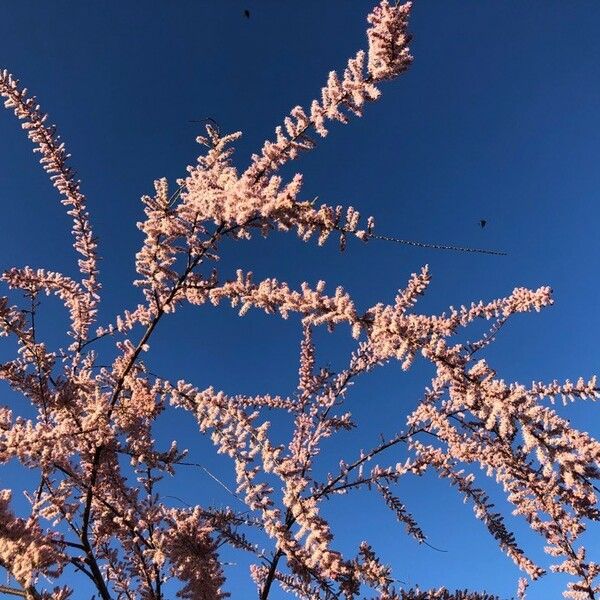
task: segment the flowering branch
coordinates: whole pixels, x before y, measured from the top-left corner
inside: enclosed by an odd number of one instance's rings
[[[301,200],[302,175],[298,174],[285,184],[277,170],[314,145],[309,130],[325,137],[330,120],[346,123],[350,114],[362,115],[366,103],[378,99],[380,83],[404,73],[411,63],[407,25],[411,6],[381,1],[368,17],[367,48],[349,60],[342,78],[333,71],[308,112],[296,106],[246,170],[238,172],[232,161],[234,143],[241,134],[222,135],[213,124],[198,140],[206,149],[171,194],[166,179],[157,179],[153,196],[144,196],[143,244],[136,256],[137,285],[144,299],[90,336],[100,293],[96,249],[83,194],[68,163],[66,150],[36,103],[7,71],[0,72],[0,94],[22,122],[71,215],[82,281],[45,269],[11,268],[0,279],[10,289],[23,291],[27,307],[10,306],[7,297],[0,298],[0,337],[12,336],[18,345],[18,356],[0,365],[0,378],[30,401],[36,417],[14,416],[16,409],[0,406],[0,465],[16,460],[39,473],[39,486],[25,493],[32,507],[28,518],[19,518],[9,509],[11,490],[0,491],[0,564],[23,589],[0,585],[0,592],[32,599],[66,600],[72,591],[65,587],[41,591],[40,578],[58,581],[67,565],[92,582],[101,598],[165,600],[165,584],[172,579],[179,584],[178,597],[211,600],[226,599],[225,566],[218,552],[226,545],[256,557],[250,573],[261,600],[269,599],[274,584],[301,598],[355,600],[372,590],[380,600],[496,600],[485,592],[409,589],[366,541],[350,552],[336,543],[334,525],[323,517],[322,502],[362,488],[375,491],[415,541],[427,544],[424,531],[392,487],[408,474],[422,476],[429,468],[451,483],[468,502],[499,546],[532,581],[547,571],[532,561],[469,470],[476,465],[496,480],[515,512],[544,540],[554,570],[571,575],[565,598],[595,600],[600,592],[600,566],[588,559],[579,539],[587,524],[600,519],[595,482],[600,479],[600,442],[573,427],[544,402],[600,398],[596,378],[525,385],[503,381],[481,355],[515,314],[542,310],[554,302],[548,286],[534,290],[518,287],[504,297],[432,314],[417,313],[418,302],[432,281],[428,266],[413,274],[391,302],[361,308],[342,286],[328,293],[324,281],[295,288],[272,277],[259,281],[240,269],[228,280],[214,266],[225,244],[242,243],[256,233],[295,231],[304,242],[315,236],[321,246],[334,233],[343,249],[349,236],[364,242],[375,239],[426,247],[495,254],[500,252],[408,241],[375,234],[372,216],[363,224],[358,210]],[[227,301],[243,316],[253,307],[285,319],[296,315],[302,323],[298,380],[288,394],[234,394],[155,376],[144,360],[158,325],[184,302],[199,308]],[[420,357],[433,366],[435,374],[423,397],[393,435],[370,444],[351,458],[339,456],[339,468],[320,480],[325,440],[350,435],[357,425],[346,403],[357,378],[395,360],[406,371]],[[232,461],[237,489],[233,490],[173,441],[165,450],[156,443],[157,417],[174,408],[187,411],[218,452]],[[245,506],[244,512],[177,499],[163,482],[188,466],[198,466]],[[38,337],[36,322],[40,294],[55,295],[69,311],[71,345],[51,350]],[[344,368],[337,372],[318,366],[314,330],[347,326],[356,342]],[[291,423],[290,439],[276,443],[266,416],[276,412]],[[487,333],[466,344],[456,340],[459,333],[481,319],[489,322]],[[517,594],[524,600],[528,580],[520,579]],[[402,446],[403,460],[391,457]],[[173,508],[170,498],[184,504]]]

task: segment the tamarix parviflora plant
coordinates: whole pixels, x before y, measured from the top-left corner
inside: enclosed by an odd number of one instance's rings
[[[357,210],[302,200],[300,173],[286,181],[277,174],[281,167],[316,145],[310,135],[326,136],[330,121],[346,122],[379,97],[381,84],[404,73],[412,63],[407,25],[411,4],[394,5],[382,0],[368,16],[367,48],[350,59],[342,76],[331,71],[320,97],[306,109],[296,106],[242,173],[232,163],[232,145],[241,133],[223,135],[212,122],[198,141],[207,148],[172,192],[163,178],[155,182],[155,195],[142,197],[146,218],[138,225],[145,237],[135,262],[144,301],[103,327],[96,322],[100,291],[96,243],[80,184],[70,166],[67,150],[35,100],[8,71],[0,71],[0,94],[22,124],[70,215],[80,275],[77,280],[45,269],[13,268],[2,274],[2,282],[24,294],[24,308],[12,306],[6,297],[0,298],[0,335],[15,339],[19,355],[0,365],[0,378],[28,400],[38,416],[28,420],[6,406],[0,406],[0,463],[16,461],[39,476],[39,486],[25,491],[31,508],[28,518],[17,517],[11,507],[11,489],[0,490],[0,564],[11,577],[0,593],[34,599],[71,597],[74,576],[91,581],[100,599],[166,599],[165,586],[178,585],[177,597],[204,600],[230,596],[219,551],[224,544],[255,556],[251,572],[260,600],[266,600],[276,587],[304,599],[353,598],[467,600],[496,598],[485,592],[407,589],[366,541],[348,555],[339,550],[320,506],[334,496],[367,487],[380,496],[417,543],[428,543],[419,524],[392,489],[401,478],[433,471],[449,481],[471,506],[500,547],[524,573],[516,593],[523,600],[528,582],[544,575],[544,570],[528,557],[469,469],[479,467],[494,477],[519,516],[545,541],[545,550],[556,560],[553,569],[573,576],[564,595],[574,600],[598,598],[600,566],[588,560],[578,540],[588,520],[599,520],[594,482],[599,476],[600,443],[576,428],[545,403],[558,398],[598,398],[597,379],[533,384],[505,383],[480,355],[510,316],[552,305],[551,290],[517,288],[505,297],[428,316],[413,310],[431,280],[427,266],[412,276],[393,302],[360,310],[341,286],[329,293],[324,282],[295,289],[277,279],[254,280],[251,273],[238,270],[235,280],[223,279],[215,265],[223,244],[242,243],[253,236],[295,231],[304,242],[316,238],[320,246],[332,235],[367,243],[377,236],[372,217],[363,221]],[[299,314],[303,329],[297,389],[288,397],[231,395],[182,380],[173,382],[152,373],[143,360],[156,327],[185,302],[200,307],[229,301],[243,315],[253,307],[283,317]],[[344,404],[350,385],[361,375],[395,359],[407,371],[418,354],[431,363],[435,375],[401,430],[356,456],[340,456],[338,469],[319,480],[314,469],[324,440],[355,425]],[[174,441],[168,449],[156,446],[152,425],[169,406],[185,410],[216,448],[232,460],[238,489],[230,492],[246,505],[245,510],[199,505],[181,508],[164,496],[158,483],[165,474],[176,477],[187,453]],[[50,349],[35,333],[37,298],[42,294],[58,296],[70,314],[69,347]],[[315,365],[314,328],[348,327],[357,342],[345,368],[337,373]],[[277,410],[294,422],[288,445],[274,443],[266,415]],[[488,333],[468,344],[456,342],[456,333],[480,319],[490,322]],[[407,458],[398,464],[386,460],[391,448],[404,447]],[[271,544],[263,549],[253,535]]]

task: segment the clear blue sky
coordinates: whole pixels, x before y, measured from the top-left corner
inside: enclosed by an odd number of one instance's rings
[[[368,108],[366,117],[339,128],[293,166],[305,174],[305,193],[332,204],[350,204],[375,217],[380,233],[413,239],[507,250],[508,257],[447,253],[379,243],[353,244],[340,256],[334,242],[322,249],[282,236],[224,249],[223,272],[252,268],[258,277],[276,276],[293,284],[321,279],[346,286],[362,307],[391,299],[410,273],[429,263],[434,284],[419,308],[425,311],[504,295],[517,286],[552,285],[557,304],[540,314],[515,318],[486,355],[502,376],[510,380],[588,377],[599,370],[597,341],[600,330],[598,204],[600,185],[600,3],[592,1],[542,2],[450,0],[415,3],[411,25],[415,62],[407,75],[385,86],[382,100]],[[8,68],[35,93],[66,141],[86,192],[95,230],[101,241],[103,297],[102,323],[139,299],[130,286],[141,235],[134,225],[142,217],[139,195],[152,192],[152,179],[180,177],[199,152],[194,140],[200,126],[188,122],[210,116],[226,131],[244,131],[235,159],[242,168],[294,104],[307,105],[318,93],[330,68],[342,68],[346,59],[365,44],[364,28],[371,1],[285,2],[263,1],[93,2],[23,0],[0,3],[0,65]],[[363,495],[338,499],[325,510],[340,527],[335,543],[348,550],[367,537],[395,567],[395,576],[412,585],[484,588],[510,598],[519,574],[445,481],[409,480],[397,490],[442,553],[411,543],[378,498]],[[233,393],[293,392],[297,369],[298,321],[283,322],[254,311],[242,320],[229,308],[184,309],[159,328],[148,359],[150,368],[173,379],[181,377]],[[68,220],[13,117],[6,110],[0,118],[0,268],[27,265],[73,273]],[[373,437],[398,430],[426,382],[431,370],[418,363],[408,375],[392,364],[357,385],[347,402],[361,428],[329,446],[333,456],[346,451],[352,456]],[[195,457],[233,482],[229,464],[214,457],[185,414],[170,414],[162,422],[160,440],[180,436]],[[171,492],[190,502],[231,502],[203,472],[193,472]],[[338,366],[351,345],[346,330],[322,338],[321,361]],[[600,435],[597,407],[589,404],[565,410],[575,424]],[[560,598],[564,578],[553,575],[531,588],[530,600]],[[228,567],[228,588],[235,598],[254,597],[245,574]],[[40,322],[51,340],[61,340],[62,314],[48,301],[49,318]],[[543,562],[542,542],[516,526],[524,546]],[[0,472],[0,487],[19,487],[17,471]],[[598,530],[591,529],[589,543],[600,554]]]

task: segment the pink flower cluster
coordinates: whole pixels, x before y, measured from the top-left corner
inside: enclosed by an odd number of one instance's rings
[[[79,182],[75,180],[65,147],[37,104],[7,71],[0,72],[0,94],[22,123],[71,216],[81,280],[31,267],[9,269],[0,280],[25,296],[25,309],[10,305],[7,297],[0,298],[0,336],[11,337],[19,347],[17,357],[0,365],[0,378],[30,402],[36,418],[15,415],[15,407],[0,406],[0,464],[18,461],[40,477],[35,489],[25,490],[32,510],[27,518],[17,517],[10,509],[11,491],[0,491],[0,563],[18,587],[0,586],[0,590],[30,599],[67,599],[72,591],[65,586],[48,589],[68,568],[92,582],[100,599],[164,600],[167,581],[179,584],[178,597],[215,600],[229,596],[220,547],[227,545],[255,557],[250,573],[261,600],[267,600],[275,583],[289,593],[307,599],[359,598],[370,592],[381,600],[492,600],[496,597],[481,591],[405,588],[366,540],[351,553],[337,546],[332,525],[324,518],[322,507],[330,498],[366,488],[379,495],[415,543],[428,543],[424,530],[392,487],[403,477],[433,471],[457,489],[505,554],[528,576],[519,581],[517,595],[524,600],[528,582],[544,575],[544,569],[528,556],[474,475],[480,469],[495,479],[517,515],[543,539],[554,569],[572,576],[564,597],[577,600],[598,598],[600,565],[588,559],[579,539],[588,522],[600,520],[595,483],[600,477],[600,442],[576,429],[543,401],[594,399],[600,395],[596,379],[532,384],[506,383],[480,355],[514,314],[539,310],[552,304],[551,290],[517,288],[503,298],[429,315],[415,311],[432,278],[427,267],[412,275],[393,303],[360,308],[341,286],[330,292],[323,281],[296,289],[271,277],[258,282],[241,270],[228,281],[215,266],[223,245],[278,231],[295,231],[304,242],[316,236],[321,246],[331,234],[339,235],[342,249],[351,236],[365,243],[375,235],[372,217],[362,224],[358,210],[301,200],[301,174],[284,183],[278,169],[315,145],[308,133],[327,134],[328,121],[346,122],[380,96],[379,84],[403,73],[411,63],[407,25],[411,6],[380,1],[368,18],[368,49],[350,58],[342,77],[331,71],[319,98],[306,110],[296,106],[241,174],[232,163],[232,146],[241,134],[222,135],[211,124],[199,141],[207,150],[170,193],[166,179],[156,180],[154,196],[144,196],[143,244],[135,260],[143,301],[102,327],[97,325],[98,279],[96,245]],[[144,357],[158,324],[185,302],[199,307],[228,301],[242,316],[254,308],[285,318],[298,316],[303,329],[297,385],[289,396],[229,394],[183,381],[171,382],[152,373]],[[356,426],[344,402],[356,378],[394,360],[406,371],[420,357],[434,366],[433,380],[401,429],[353,457],[340,456],[335,470],[320,478],[319,463],[324,441]],[[160,414],[175,408],[186,412],[219,453],[231,459],[237,489],[233,490],[212,474],[245,510],[205,506],[175,507],[162,479],[191,466],[175,440],[167,449],[157,445],[155,431]],[[40,294],[57,296],[69,313],[71,345],[49,350],[36,332],[35,317]],[[318,368],[312,332],[319,327],[348,327],[356,343],[344,369]],[[293,426],[289,441],[276,443],[266,416],[275,410],[286,414]],[[470,343],[457,342],[457,334],[477,321],[489,321],[489,332]],[[388,450],[403,446],[407,459],[396,463]]]

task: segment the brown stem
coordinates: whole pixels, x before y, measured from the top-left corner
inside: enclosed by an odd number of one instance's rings
[[[25,590],[14,588],[4,585],[0,585],[0,593],[3,593],[9,595],[17,596],[25,598],[27,594]]]
[[[267,600],[269,595],[270,590],[276,574],[277,566],[280,560],[284,555],[283,550],[279,549],[275,554],[271,562],[268,574],[261,591],[259,598],[259,600]],[[286,515],[286,527],[288,531],[291,528],[295,520],[290,510],[288,508]]]
[[[274,579],[278,563],[284,554],[282,550],[278,550],[272,559],[269,571],[258,600],[267,600],[268,598],[271,586]]]

